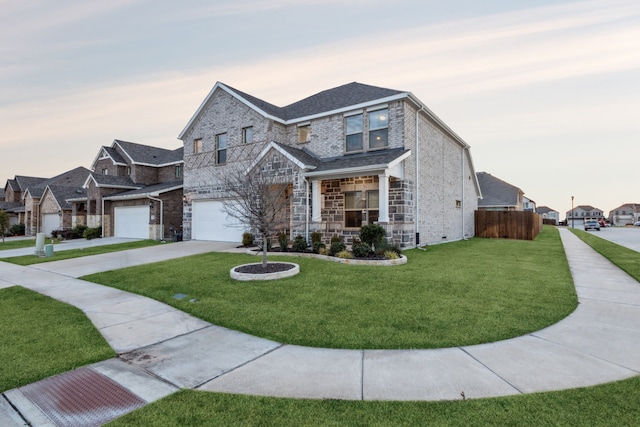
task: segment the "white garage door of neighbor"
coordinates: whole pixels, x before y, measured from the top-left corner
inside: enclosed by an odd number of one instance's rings
[[[193,201],[192,224],[192,239],[197,240],[203,240],[233,242],[241,243],[244,229],[238,226],[239,223],[237,219],[228,216],[225,211],[223,202],[219,201]]]
[[[149,239],[149,207],[145,205],[145,206],[115,207],[115,237],[134,238],[138,238]]]
[[[60,227],[61,216],[56,213],[52,214],[43,214],[43,218],[42,231],[46,236],[50,236],[52,231],[59,229]]]

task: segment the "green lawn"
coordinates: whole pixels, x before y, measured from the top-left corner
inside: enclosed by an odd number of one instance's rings
[[[631,276],[640,282],[640,253],[631,249],[622,246],[582,230],[573,228],[572,232],[595,250]]]
[[[83,249],[79,249],[60,251],[56,251],[54,246],[54,255],[51,257],[40,257],[33,255],[29,255],[7,258],[0,258],[0,261],[10,262],[11,263],[24,266],[42,263],[62,260],[87,256],[139,248],[161,244],[158,240],[140,240],[130,242],[88,247]],[[3,255],[0,251],[0,257]]]
[[[213,253],[189,257],[161,263],[90,275],[82,279],[149,296],[215,324],[280,342],[308,346],[367,349],[435,348],[469,345],[506,339],[541,329],[569,315],[577,305],[577,299],[558,231],[548,226],[535,241],[474,239],[428,247],[426,251],[416,250],[407,251],[408,263],[402,266],[378,267],[344,265],[315,259],[297,258],[301,272],[296,277],[268,282],[238,282],[229,278],[229,271],[233,266],[256,261],[255,257],[241,254]],[[190,297],[179,301],[173,297],[179,292]],[[291,257],[272,257],[292,261]]]
[[[1,315],[0,328],[0,392],[31,383],[38,380],[88,364],[113,357],[115,353],[92,324],[79,309],[18,286],[0,289],[0,311]]]
[[[313,426],[542,426],[637,426],[640,419],[640,376],[627,380],[594,387],[552,392],[499,398],[459,401],[431,402],[374,402],[327,400],[301,400],[224,394],[184,390],[140,409],[110,423],[109,427],[128,426]]]
[[[18,249],[22,248],[31,247],[35,248],[35,239],[10,240],[7,238],[3,243],[0,238],[0,251],[14,249]],[[0,254],[1,257],[1,251]]]

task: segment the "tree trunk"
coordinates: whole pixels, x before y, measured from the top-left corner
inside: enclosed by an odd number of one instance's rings
[[[262,264],[262,268],[265,269],[267,268],[267,258],[268,244],[267,237],[264,233],[262,236],[263,240],[263,249]]]

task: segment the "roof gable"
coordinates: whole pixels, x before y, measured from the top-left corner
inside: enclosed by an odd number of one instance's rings
[[[172,150],[135,143],[115,139],[111,148],[119,147],[125,157],[129,159],[131,164],[136,164],[152,166],[161,166],[183,162],[182,153],[183,148]]]
[[[524,194],[521,189],[495,177],[488,173],[484,172],[479,172],[476,174],[482,195],[483,198],[478,202],[478,207],[507,206],[517,206],[518,204],[520,194]]]

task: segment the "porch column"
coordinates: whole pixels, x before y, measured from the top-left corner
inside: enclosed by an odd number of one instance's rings
[[[389,223],[389,177],[386,173],[378,175],[379,179],[379,215],[378,222],[383,223]]]
[[[321,222],[321,180],[312,180],[312,215],[311,222]]]

